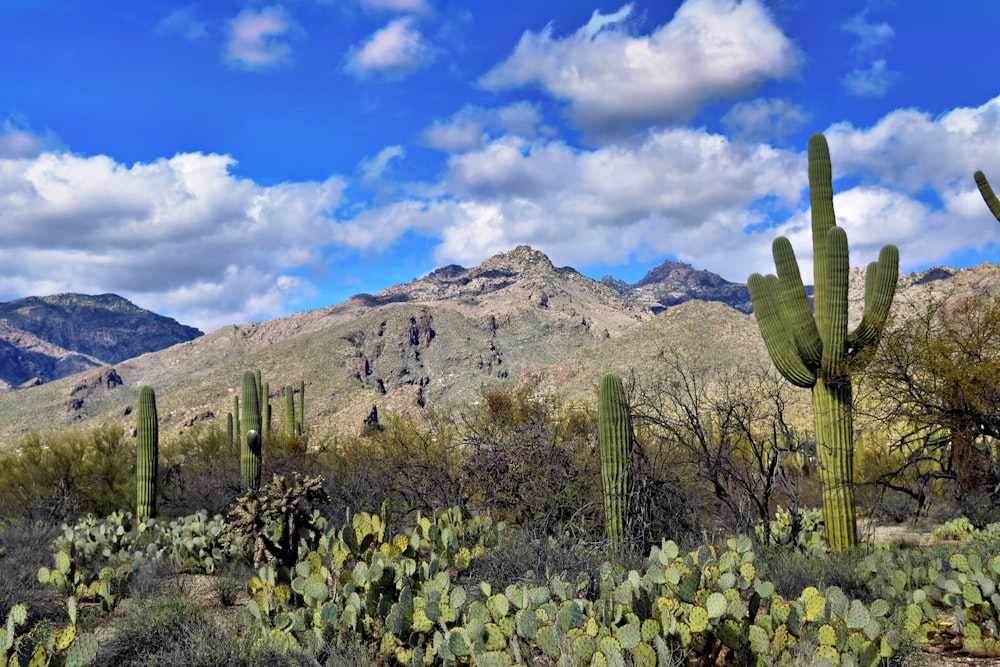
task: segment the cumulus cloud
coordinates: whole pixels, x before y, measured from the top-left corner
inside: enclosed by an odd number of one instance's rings
[[[167,34],[177,34],[189,40],[193,41],[205,38],[208,34],[208,22],[199,19],[195,7],[191,5],[186,5],[176,9],[163,18],[157,26],[156,32]]]
[[[435,194],[368,209],[356,218],[338,224],[338,241],[368,251],[383,251],[409,231],[437,239],[436,260],[441,263],[474,264],[523,242],[547,252],[555,262],[579,267],[623,263],[634,257],[653,261],[669,254],[742,283],[754,271],[774,272],[769,246],[777,234],[790,237],[805,275],[811,275],[812,254],[805,150],[780,148],[766,142],[738,141],[700,129],[667,128],[649,131],[636,140],[587,149],[542,136],[469,134],[476,139],[449,157],[446,176],[433,188]],[[849,233],[852,265],[862,266],[875,259],[884,243],[900,246],[903,271],[945,261],[951,254],[1000,242],[1000,231],[977,193],[971,174],[977,167],[1000,175],[1000,101],[999,97],[979,107],[956,109],[937,117],[914,110],[892,112],[873,125],[859,128],[843,122],[825,130],[832,152],[838,221]],[[462,117],[476,116],[465,108]]]
[[[566,37],[555,37],[551,24],[539,32],[525,32],[509,57],[479,80],[486,89],[497,89],[536,85],[554,98],[568,102],[570,114],[581,127],[596,134],[608,134],[641,123],[673,123],[692,117],[705,101],[748,93],[766,80],[793,77],[797,72],[802,58],[793,44],[780,30],[759,0],[687,0],[677,11],[671,21],[646,35],[631,36],[625,27],[633,8],[630,4],[612,14],[595,13],[587,24]]]
[[[0,280],[0,293],[18,295],[73,291],[92,293],[114,292],[208,331],[225,324],[281,315],[296,296],[306,296],[312,286],[299,275],[304,267],[322,266],[321,247],[333,239],[334,215],[346,183],[335,177],[322,182],[286,183],[265,187],[230,174],[234,161],[227,156],[193,153],[127,166],[105,156],[82,157],[67,153],[47,152],[34,157],[0,158],[0,261],[7,268]]]
[[[811,116],[799,106],[782,99],[757,99],[752,101],[738,103],[721,118],[722,123],[733,136],[743,140],[759,141],[781,139],[800,129]]]
[[[497,131],[501,134],[512,134],[530,139],[536,136],[540,128],[541,115],[536,105],[526,102],[518,102],[499,108],[487,108],[475,105],[467,105],[447,119],[434,122],[424,133],[425,142],[432,147],[449,152],[459,152],[481,148],[488,137],[488,133]]]
[[[435,50],[415,26],[411,17],[402,17],[392,21],[369,37],[367,41],[351,50],[345,70],[352,75],[363,77],[374,71],[380,72],[391,77],[401,76],[421,67],[430,62],[435,54]]]
[[[226,60],[235,67],[251,70],[269,69],[287,62],[291,59],[291,48],[286,39],[301,35],[301,30],[282,6],[276,5],[256,10],[248,8],[243,10],[231,21],[229,35],[226,47]]]

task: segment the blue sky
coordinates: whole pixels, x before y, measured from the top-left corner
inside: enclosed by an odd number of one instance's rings
[[[1000,84],[995,35],[1000,22],[1000,3],[988,0],[931,1],[694,0],[649,2],[381,0],[289,0],[281,4],[245,1],[3,0],[0,4],[0,300],[68,291],[117,294],[204,330],[339,303],[357,292],[375,292],[453,262],[467,266],[526,243],[596,279],[609,274],[632,282],[669,257],[743,283],[752,271],[773,272],[769,246],[778,233],[791,237],[805,273],[810,270],[805,146],[810,133],[824,131],[831,145],[839,223],[847,229],[854,265],[864,265],[888,242],[900,246],[902,270],[1000,260],[1000,230],[976,192],[971,172],[981,168],[1000,184]]]

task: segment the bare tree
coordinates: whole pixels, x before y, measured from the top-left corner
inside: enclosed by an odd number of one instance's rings
[[[954,499],[962,512],[974,523],[987,522],[1000,504],[1000,461],[997,454],[1000,428],[1000,297],[957,298],[953,295],[946,295],[915,305],[897,317],[866,371],[858,402],[886,436],[887,466],[876,482],[888,489],[910,495],[921,509],[927,501],[931,484],[942,480],[952,487]]]
[[[765,365],[744,365],[727,369],[717,369],[673,351],[661,351],[658,367],[643,380],[637,381],[634,391],[635,419],[658,443],[661,453],[693,473],[695,481],[710,489],[729,517],[729,529],[752,533],[752,527],[758,522],[763,524],[765,541],[770,539],[770,521],[775,502],[790,504],[795,517],[799,501],[796,470],[808,464],[800,438],[790,421],[789,399],[790,385]]]

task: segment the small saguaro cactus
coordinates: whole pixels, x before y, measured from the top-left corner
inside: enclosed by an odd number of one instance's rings
[[[848,277],[850,268],[846,232],[836,225],[833,203],[832,174],[828,144],[822,134],[814,134],[809,141],[808,156],[814,262],[814,312],[810,306],[790,242],[781,236],[772,245],[777,275],[752,274],[747,281],[756,320],[770,356],[777,369],[793,385],[812,390],[817,452],[820,463],[823,511],[828,543],[834,549],[845,549],[857,544],[857,535],[853,480],[853,426],[851,373],[861,366],[860,352],[877,344],[883,331],[896,288],[899,257],[896,246],[884,245],[877,260],[867,266],[864,313],[855,331],[848,333]]]
[[[234,425],[233,441],[231,441],[234,445],[242,442],[240,417],[239,400],[240,400],[238,395],[234,395],[233,400],[233,409],[232,413]]]
[[[633,437],[630,413],[621,378],[612,372],[603,376],[600,387],[598,420],[599,430],[599,442],[606,523],[610,547],[613,553],[619,553],[626,540],[626,514],[629,492],[629,468]]]
[[[285,414],[284,431],[287,438],[293,437],[296,433],[294,398],[292,385],[285,385],[284,391],[285,407]]]
[[[137,498],[137,508],[136,512],[138,516],[155,517],[157,500],[158,448],[158,423],[154,389],[149,386],[144,386],[140,389],[137,416],[136,486]]]
[[[261,436],[262,421],[259,403],[259,395],[254,372],[249,370],[244,373],[242,385],[242,395],[243,409],[241,423],[242,428],[241,451],[241,475],[244,488],[248,490],[255,490],[259,488],[261,476]]]
[[[299,407],[296,424],[296,431],[299,436],[304,437],[305,431],[305,381],[301,379],[299,387]]]
[[[990,210],[996,219],[1000,222],[1000,202],[994,192],[983,172],[977,170],[973,175],[982,196]]]

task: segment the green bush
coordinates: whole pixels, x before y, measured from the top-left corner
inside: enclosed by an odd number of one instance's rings
[[[70,520],[83,513],[104,516],[116,510],[132,508],[135,495],[135,448],[118,427],[106,426],[91,431],[33,432],[26,435],[0,459],[0,504],[2,516],[18,518],[29,521],[41,520],[50,523]]]

